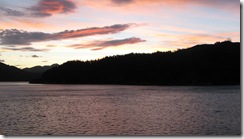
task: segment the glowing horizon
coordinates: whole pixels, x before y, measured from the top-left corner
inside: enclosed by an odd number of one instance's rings
[[[236,0],[94,0],[90,1],[86,0],[14,0],[10,1],[6,0],[1,0],[0,5],[0,61],[6,64],[22,68],[40,65],[50,65],[56,63],[61,64],[70,60],[89,60],[98,59],[107,56],[131,53],[150,53],[158,51],[171,51],[183,48],[191,47],[198,44],[209,43],[213,43],[231,38],[232,42],[240,42],[240,1]]]

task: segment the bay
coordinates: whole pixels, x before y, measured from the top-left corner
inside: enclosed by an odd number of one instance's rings
[[[0,85],[0,132],[5,135],[9,136],[30,135],[111,135],[157,135],[166,136],[207,135],[241,135],[241,91],[240,86],[138,86],[116,85],[54,85],[30,84],[23,82],[2,82]]]

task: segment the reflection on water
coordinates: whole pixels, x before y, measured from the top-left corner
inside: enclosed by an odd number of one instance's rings
[[[32,85],[24,83],[0,83],[0,131],[5,135],[241,135],[241,95],[239,86],[211,87],[169,87],[147,86],[85,85]]]

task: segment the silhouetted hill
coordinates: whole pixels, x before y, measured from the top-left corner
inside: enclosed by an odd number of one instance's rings
[[[13,66],[5,65],[7,64],[0,63],[0,81],[27,81],[32,80],[36,78],[40,78],[40,74],[31,73],[20,69]]]
[[[30,72],[37,73],[42,73],[48,70],[49,69],[53,68],[54,67],[58,66],[58,64],[54,64],[52,65],[48,66],[50,65],[42,66],[36,66],[29,68],[24,68],[23,70]]]
[[[141,85],[240,85],[240,43],[233,43],[229,41],[221,42],[213,44],[208,44],[198,45],[190,48],[174,51],[176,52],[158,52],[150,54],[130,54],[106,57],[100,60],[86,61],[69,61],[59,66],[46,71],[40,79],[31,81],[31,83],[49,83],[72,84],[118,84]]]

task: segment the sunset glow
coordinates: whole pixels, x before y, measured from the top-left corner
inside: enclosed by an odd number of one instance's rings
[[[0,0],[0,61],[6,64],[16,66],[20,68],[30,67],[38,65],[50,65],[56,63],[61,64],[70,60],[86,60],[99,59],[108,56],[132,53],[150,53],[158,51],[172,51],[193,46],[199,44],[213,43],[230,39],[234,42],[240,42],[240,0],[10,0]]]

